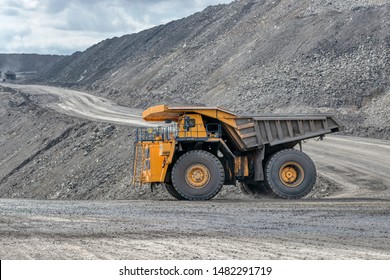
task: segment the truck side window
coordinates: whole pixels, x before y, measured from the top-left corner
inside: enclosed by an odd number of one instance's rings
[[[187,116],[185,116],[184,119],[184,126],[183,126],[186,131],[187,131],[191,130],[189,129],[195,127],[195,119],[191,118]]]

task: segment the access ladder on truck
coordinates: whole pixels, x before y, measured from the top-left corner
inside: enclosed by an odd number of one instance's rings
[[[140,142],[136,142],[134,145],[134,153],[133,172],[133,177],[132,182],[133,186],[142,185],[142,172],[144,169],[144,152],[143,146]]]

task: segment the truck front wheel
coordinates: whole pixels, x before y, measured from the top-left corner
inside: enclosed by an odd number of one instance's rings
[[[302,197],[309,193],[314,187],[316,180],[316,169],[312,159],[304,153],[294,149],[284,149],[272,155],[267,162],[265,168],[265,183],[278,197],[289,199],[297,199]]]
[[[201,150],[194,150],[186,153],[179,158],[174,165],[172,171],[172,180],[173,186],[177,193],[183,198],[189,200],[207,200],[212,198],[218,194],[223,185],[225,177],[224,169],[219,159],[209,152]]]
[[[178,200],[182,200],[184,199],[174,188],[172,184],[167,183],[163,183],[163,188],[164,186],[166,190],[172,197],[177,199]]]

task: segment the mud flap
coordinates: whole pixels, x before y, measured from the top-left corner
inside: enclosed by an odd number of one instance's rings
[[[263,162],[265,154],[265,149],[262,147],[261,147],[257,149],[256,150],[254,153],[254,181],[263,181],[264,179]]]

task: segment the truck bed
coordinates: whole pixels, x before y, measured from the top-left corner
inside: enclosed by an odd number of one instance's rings
[[[304,115],[264,115],[242,116],[238,116],[235,118],[236,124],[236,128],[226,127],[225,128],[241,150],[248,150],[265,145],[273,146],[307,139],[317,137],[323,136],[328,133],[337,132],[344,129],[338,120],[334,116],[326,114],[320,114],[308,115]]]

